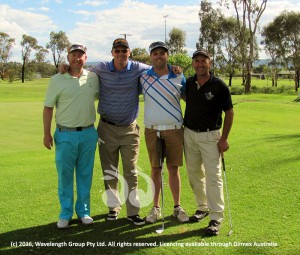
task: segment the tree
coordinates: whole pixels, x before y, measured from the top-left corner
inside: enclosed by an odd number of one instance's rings
[[[37,63],[41,63],[45,62],[46,56],[47,53],[48,55],[49,51],[41,46],[38,46],[37,49],[37,51],[35,55],[35,60],[36,58]]]
[[[246,65],[246,74],[245,93],[251,93],[251,76],[255,54],[255,45],[256,39],[255,35],[257,31],[258,27],[258,23],[265,9],[267,4],[267,0],[263,0],[260,4],[255,0],[231,0],[233,4],[235,10],[238,27],[238,30],[240,34],[241,46],[241,54],[243,59]],[[220,0],[221,4],[224,3],[228,5],[228,0]],[[245,36],[248,28],[249,33],[249,37]],[[247,55],[243,56],[244,52]]]
[[[25,75],[26,64],[29,62],[30,55],[32,50],[34,50],[38,48],[37,41],[34,37],[29,36],[25,34],[23,34],[21,43],[22,49],[22,83],[24,83]]]
[[[183,53],[178,53],[180,54],[174,54],[169,56],[168,61],[168,63],[172,65],[176,65],[180,66],[183,70],[183,73],[185,76],[186,77],[192,76],[194,74],[194,70],[191,65],[192,59],[188,55]]]
[[[276,28],[274,23],[272,22],[263,28],[262,35],[263,39],[264,38],[261,44],[264,45],[265,52],[271,57],[271,61],[267,64],[270,68],[271,73],[272,85],[273,86],[277,87],[278,73],[280,71],[279,67],[283,65],[283,62],[281,56],[281,43],[280,38],[278,35],[278,28]]]
[[[218,51],[216,54],[216,61],[221,70],[225,71],[229,76],[229,81],[228,86],[231,86],[232,82],[233,75],[235,74],[236,70],[241,62],[241,58],[239,56],[239,44],[240,46],[239,34],[237,33],[237,29],[236,19],[232,17],[226,18],[224,17],[219,20],[219,26],[221,29],[220,39],[220,43],[218,46]]]
[[[171,55],[173,54],[186,53],[186,51],[184,49],[186,37],[186,33],[182,30],[178,28],[175,27],[170,31],[169,36],[170,39],[166,42],[169,48],[169,51]]]
[[[56,67],[57,69],[62,59],[62,53],[65,52],[70,45],[70,43],[65,33],[66,32],[60,31],[57,33],[56,34],[53,30],[50,34],[50,41],[51,42],[47,43],[46,48],[51,50],[53,58],[54,64]]]
[[[212,73],[214,73],[215,67],[215,56],[221,39],[222,31],[220,24],[222,18],[223,20],[223,16],[220,10],[216,9],[217,10],[213,9],[212,4],[206,0],[202,0],[200,6],[200,10],[198,14],[200,21],[200,28],[199,43],[196,44],[196,48],[199,49],[203,48],[208,50],[212,57]]]
[[[137,61],[147,64],[151,63],[150,62],[150,57],[146,49],[144,48],[134,48],[131,53],[131,59]]]
[[[11,55],[11,50],[15,42],[15,39],[10,37],[7,33],[1,32],[0,33],[0,75],[2,80],[4,79],[4,75],[6,71],[8,61]]]
[[[264,43],[269,53],[274,54],[273,58],[282,59],[287,69],[292,65],[295,70],[295,91],[298,91],[299,86],[300,72],[300,47],[299,49],[300,41],[300,13],[292,11],[291,12],[283,11],[280,15],[275,18],[273,22],[269,23],[264,29],[263,33],[264,39]]]

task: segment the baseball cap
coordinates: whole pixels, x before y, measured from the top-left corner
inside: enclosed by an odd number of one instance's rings
[[[160,41],[154,42],[150,44],[149,49],[150,55],[152,51],[157,48],[164,48],[167,52],[169,49],[169,48],[166,43]]]
[[[129,45],[126,39],[120,38],[116,38],[118,39],[115,39],[113,43],[112,48],[114,48],[118,46],[123,46],[127,48],[129,48]]]
[[[204,49],[198,49],[200,50],[196,50],[193,54],[192,59],[196,58],[195,57],[200,55],[210,59],[210,55],[209,52]]]
[[[84,52],[85,54],[87,50],[87,49],[85,45],[78,43],[74,44],[72,44],[68,49],[68,54],[76,50],[80,50]]]

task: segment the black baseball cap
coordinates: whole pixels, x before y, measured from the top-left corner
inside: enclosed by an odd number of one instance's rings
[[[166,43],[159,41],[155,42],[154,42],[150,44],[149,49],[150,55],[152,51],[157,48],[162,48],[166,50],[168,53],[169,49],[169,48]]]
[[[200,50],[196,50],[193,54],[192,59],[196,58],[195,57],[200,55],[205,57],[209,59],[210,59],[210,55],[209,52],[204,49],[198,49]]]
[[[114,48],[118,46],[123,46],[127,48],[129,48],[129,45],[126,39],[122,38],[118,38],[114,40],[112,48]]]

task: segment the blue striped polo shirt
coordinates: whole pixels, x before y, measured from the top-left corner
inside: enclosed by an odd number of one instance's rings
[[[102,117],[111,122],[121,125],[129,125],[136,120],[138,115],[139,103],[139,77],[144,71],[150,68],[148,65],[134,61],[129,60],[126,68],[122,71],[118,71],[114,68],[113,60],[109,62],[101,62],[89,70],[96,72],[100,79],[100,86],[98,108],[98,112]]]
[[[144,120],[145,126],[156,125],[182,125],[183,121],[182,112],[180,102],[181,95],[185,90],[185,86],[186,80],[183,75],[177,75],[172,72],[170,67],[168,64],[169,74],[159,77],[154,71],[153,67],[149,70],[144,72],[141,77],[140,80],[144,97],[145,104],[144,105]]]

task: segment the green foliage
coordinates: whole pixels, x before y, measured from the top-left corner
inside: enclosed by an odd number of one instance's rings
[[[186,52],[184,49],[186,37],[186,32],[178,28],[174,27],[170,32],[169,35],[169,40],[166,42],[169,48],[170,55],[171,54],[181,54],[181,53],[185,54]]]
[[[147,51],[147,50],[143,48],[144,49],[140,48],[134,48],[131,53],[131,59],[137,61],[147,64],[150,64],[150,56]]]
[[[183,74],[184,74],[186,78],[193,75],[194,73],[194,71],[191,65],[192,59],[186,54],[180,53],[182,54],[177,54],[171,55],[169,56],[169,60],[168,62],[172,65],[176,65],[180,66],[183,70]]]

